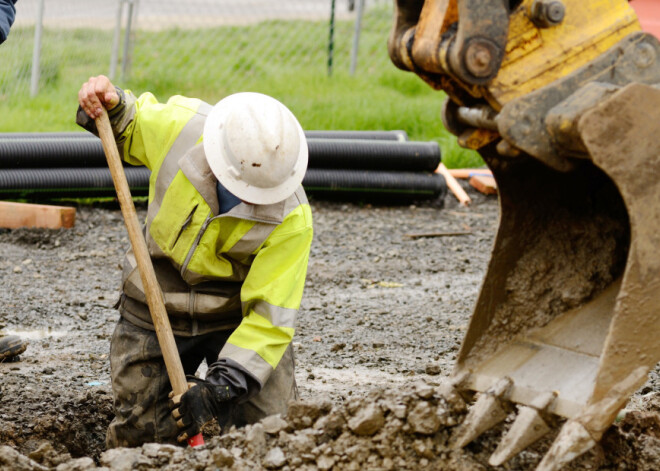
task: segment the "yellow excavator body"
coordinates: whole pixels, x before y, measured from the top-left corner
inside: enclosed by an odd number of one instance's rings
[[[568,419],[537,470],[555,470],[594,446],[660,359],[660,42],[652,35],[642,32],[637,17],[626,0],[395,0],[395,19],[388,43],[389,55],[396,66],[413,72],[448,96],[442,111],[443,122],[464,146],[478,150],[497,179],[501,210],[500,225],[483,285],[456,363],[452,381],[457,390],[480,393],[465,419],[454,433],[453,445],[460,448],[506,418],[517,404],[517,417],[489,462],[494,466],[502,463],[556,427],[560,418]]]
[[[567,13],[561,24],[551,28],[537,28],[528,15],[533,0],[528,0],[510,16],[508,35],[504,57],[497,76],[486,86],[490,104],[499,109],[504,104],[518,97],[526,95],[571,73],[600,56],[628,35],[641,30],[637,17],[627,1],[615,0],[586,0],[566,2]]]

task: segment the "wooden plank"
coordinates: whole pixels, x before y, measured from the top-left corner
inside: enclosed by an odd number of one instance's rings
[[[435,172],[442,174],[445,178],[447,185],[450,190],[458,200],[461,205],[466,206],[470,204],[471,200],[470,198],[457,181],[451,173],[451,171],[446,168],[441,162]]]
[[[76,210],[72,207],[57,206],[22,203],[0,201],[0,227],[12,229],[24,227],[46,228],[50,229],[69,228],[74,227]]]
[[[492,176],[475,175],[470,178],[469,183],[476,189],[482,193],[487,194],[497,194],[497,186],[495,180]]]
[[[468,179],[475,175],[479,175],[492,176],[492,172],[487,168],[463,168],[461,169],[448,169],[448,172],[455,178],[464,179]]]

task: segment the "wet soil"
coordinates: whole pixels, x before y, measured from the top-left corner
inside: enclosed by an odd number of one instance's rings
[[[464,418],[465,405],[442,387],[453,366],[484,274],[498,222],[497,199],[470,192],[475,201],[470,208],[459,207],[449,195],[442,201],[384,206],[312,200],[315,231],[307,282],[294,342],[301,399],[286,416],[215,437],[211,427],[205,448],[189,449],[153,444],[130,450],[104,450],[104,432],[113,415],[108,356],[110,337],[119,314],[112,308],[117,298],[123,255],[129,244],[120,211],[115,207],[78,206],[75,228],[68,230],[20,229],[0,232],[0,322],[3,333],[19,333],[31,343],[19,361],[0,363],[0,469],[57,470],[110,469],[322,469],[494,469],[486,463],[512,418],[460,451],[449,451],[448,442],[452,428]],[[660,388],[657,368],[626,409],[631,410],[607,433],[600,446],[573,464],[570,469],[660,469]],[[500,469],[534,469],[552,441],[551,435]],[[436,233],[436,237],[410,237],[422,233]],[[138,211],[142,218],[147,207],[138,204]]]

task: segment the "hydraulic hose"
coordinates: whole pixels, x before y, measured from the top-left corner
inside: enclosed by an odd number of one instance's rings
[[[435,142],[405,142],[393,141],[334,139],[323,139],[309,138],[308,142],[309,154],[309,168],[318,168],[415,171],[434,171],[438,166],[441,159],[439,145]],[[100,140],[93,136],[93,138],[35,138],[31,137],[4,139],[0,138],[0,168],[106,167],[106,162]]]
[[[446,190],[446,182],[440,174],[429,173],[318,169],[308,169],[302,184],[307,192],[323,194],[331,193],[357,194],[375,199],[387,195],[407,195],[422,199],[444,197]],[[92,168],[9,169],[0,171],[0,198],[25,198],[38,196],[59,197],[66,196],[75,197],[114,196],[115,192],[109,168]],[[148,192],[150,171],[145,167],[135,167],[127,166],[125,170],[131,191],[134,196],[146,196]]]

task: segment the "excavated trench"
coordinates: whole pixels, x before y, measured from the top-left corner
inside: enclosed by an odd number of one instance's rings
[[[475,201],[471,209],[459,208],[452,199],[401,206],[382,206],[311,201],[316,227],[306,288],[294,344],[301,401],[293,405],[288,415],[221,435],[212,425],[207,431],[207,445],[199,450],[150,443],[140,448],[104,451],[104,432],[113,414],[108,362],[109,340],[118,316],[112,306],[116,300],[123,254],[129,244],[118,208],[79,206],[75,228],[68,230],[20,229],[0,232],[0,322],[4,333],[19,333],[31,341],[20,361],[0,363],[0,470],[78,470],[103,468],[115,470],[266,469],[344,470],[375,469],[494,469],[486,463],[512,418],[460,451],[451,451],[447,444],[453,428],[465,415],[465,405],[459,397],[447,393],[442,384],[451,371],[487,263],[497,223],[497,199],[470,192]],[[657,368],[628,406],[629,411],[606,435],[600,446],[571,465],[569,469],[660,470],[660,387]],[[553,438],[549,436],[500,469],[534,469]],[[435,233],[435,237],[410,237],[422,233]],[[469,235],[443,236],[438,234],[465,232]],[[138,205],[142,217],[146,209]]]

